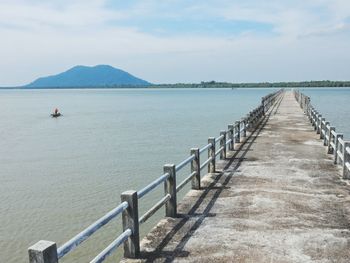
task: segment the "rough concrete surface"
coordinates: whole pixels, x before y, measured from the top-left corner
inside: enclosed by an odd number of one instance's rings
[[[291,92],[286,92],[283,97],[261,124],[240,146],[239,151],[229,153],[228,159],[217,163],[217,173],[206,175],[202,180],[202,189],[190,191],[179,205],[177,218],[165,218],[142,240],[141,247],[142,251],[141,260],[122,260],[126,262],[285,262],[350,262],[350,185],[341,179],[339,169],[332,163],[332,156],[326,154],[326,149],[300,108]]]

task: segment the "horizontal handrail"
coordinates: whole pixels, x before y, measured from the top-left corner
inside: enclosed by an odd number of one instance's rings
[[[200,170],[202,170],[208,163],[212,161],[212,157],[210,157],[200,166]]]
[[[231,143],[232,141],[232,139],[228,139],[230,140],[227,140],[225,144],[227,145]]]
[[[116,239],[108,246],[93,259],[90,263],[100,263],[104,261],[110,254],[122,244],[132,235],[132,233],[131,229],[127,229]]]
[[[57,252],[58,258],[61,258],[69,252],[76,248],[78,245],[84,241],[99,229],[121,213],[126,209],[128,208],[128,204],[127,202],[123,202],[115,208],[96,221],[84,230],[75,236],[67,242],[60,247],[58,248]]]
[[[164,182],[169,176],[169,173],[166,173],[164,174],[154,181],[152,182],[148,185],[142,189],[137,192],[138,196],[139,200],[140,199],[155,188],[160,184]]]
[[[178,171],[180,170],[188,164],[195,159],[195,155],[192,155],[190,156],[177,165],[176,166],[175,170]]]
[[[343,161],[344,160],[342,152],[341,153],[338,149],[337,153],[338,157]]]
[[[346,147],[346,151],[349,155],[350,153],[350,147]]]
[[[222,146],[222,147],[218,149],[215,153],[215,156],[219,155],[224,149],[224,146]]]
[[[220,141],[220,140],[224,138],[224,135],[221,135],[215,139],[215,141],[216,143]]]
[[[141,224],[145,222],[157,211],[169,200],[170,200],[171,196],[170,194],[167,194],[162,198],[152,207],[139,219],[139,223]]]
[[[210,143],[200,149],[199,151],[200,155],[202,153],[211,147],[213,145]]]
[[[337,134],[333,129],[331,132],[334,137],[338,135]]]
[[[187,177],[176,187],[176,191],[179,192],[187,183],[191,181],[191,179],[198,173],[195,171],[193,172]]]
[[[338,138],[338,142],[343,146],[344,144],[344,140],[340,138]]]
[[[346,168],[350,171],[350,163],[348,162],[345,163]]]

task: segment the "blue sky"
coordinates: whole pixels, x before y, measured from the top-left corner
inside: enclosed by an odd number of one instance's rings
[[[78,64],[83,65],[110,64],[154,83],[196,82],[211,80],[237,82],[320,80],[324,79],[349,80],[350,44],[350,0],[300,0],[268,1],[250,0],[242,1],[230,0],[203,1],[166,0],[162,1],[148,0],[140,1],[84,0],[0,0],[0,86],[12,86],[25,84],[40,76],[58,73]]]

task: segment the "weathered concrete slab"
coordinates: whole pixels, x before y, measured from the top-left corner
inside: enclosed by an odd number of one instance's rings
[[[240,152],[230,153],[229,159],[217,165],[224,169],[223,173],[209,174],[203,180],[203,190],[191,190],[178,207],[179,217],[175,219],[164,218],[142,241],[142,260],[123,260],[127,262],[277,262],[350,262],[350,186],[340,178],[340,171],[333,165],[331,156],[326,154],[326,150],[293,97],[292,93],[287,92],[279,105],[274,108],[270,115],[242,146]]]

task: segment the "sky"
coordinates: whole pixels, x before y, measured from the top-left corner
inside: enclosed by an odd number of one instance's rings
[[[153,83],[193,83],[203,81],[250,82],[319,80],[350,80],[350,0],[273,0],[269,1],[257,0],[194,0],[145,0],[141,1],[129,0],[0,0],[0,86],[16,86],[26,84],[39,77],[60,73],[76,65],[88,65],[109,64]]]

